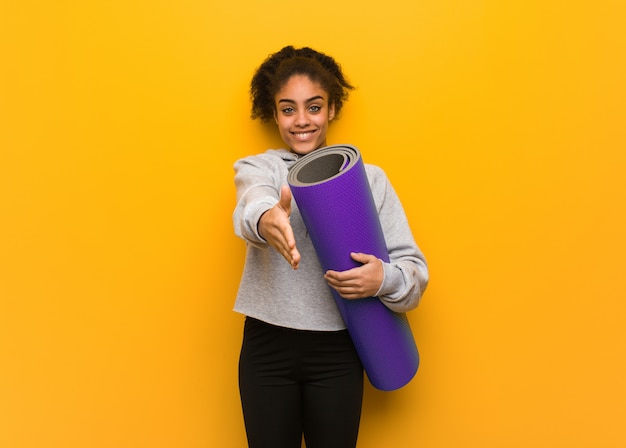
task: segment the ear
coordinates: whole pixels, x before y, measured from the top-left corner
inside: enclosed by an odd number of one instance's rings
[[[334,103],[333,103],[329,105],[329,109],[328,116],[329,121],[332,121],[335,117],[335,107]]]
[[[273,114],[274,120],[277,125],[278,125],[278,122],[277,111],[275,107]]]

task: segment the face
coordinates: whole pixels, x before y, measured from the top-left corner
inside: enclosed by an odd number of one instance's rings
[[[306,75],[293,75],[275,96],[275,118],[281,137],[287,146],[294,152],[302,155],[307,154],[321,147],[326,146],[326,135],[329,122],[333,120],[335,114],[334,105],[328,105],[328,93],[317,83],[311,81]]]

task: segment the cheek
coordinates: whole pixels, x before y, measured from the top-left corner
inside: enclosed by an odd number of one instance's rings
[[[328,117],[319,117],[316,121],[316,125],[320,128],[324,128],[324,129],[328,127],[329,121]]]
[[[289,125],[283,120],[277,120],[277,127],[279,134],[283,140],[289,138],[290,134],[289,129]]]
[[[276,124],[279,129],[282,129],[284,126],[284,120],[280,117],[276,115],[275,114],[274,119]]]
[[[284,132],[285,132],[290,128],[290,124],[287,120],[278,118],[280,119],[277,120],[277,125],[281,133]]]

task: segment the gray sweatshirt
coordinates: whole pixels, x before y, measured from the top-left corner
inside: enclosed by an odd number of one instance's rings
[[[281,149],[243,158],[235,162],[235,183],[237,191],[237,204],[233,214],[235,234],[246,241],[246,259],[234,308],[238,312],[278,326],[307,330],[335,331],[346,328],[329,287],[323,277],[324,274],[296,204],[293,200],[290,220],[301,257],[299,269],[293,270],[286,260],[259,235],[257,225],[262,214],[278,203],[281,186],[287,184],[288,169],[300,156],[287,150]],[[390,263],[383,263],[384,279],[376,295],[390,309],[397,312],[405,312],[417,306],[428,283],[428,269],[423,255],[414,240],[401,204],[384,171],[377,166],[365,164],[366,171],[383,231],[390,259]]]

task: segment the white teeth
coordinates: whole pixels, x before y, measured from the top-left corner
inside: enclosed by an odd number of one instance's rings
[[[313,132],[305,132],[301,133],[294,133],[295,136],[300,139],[305,139],[309,137],[312,133]]]

